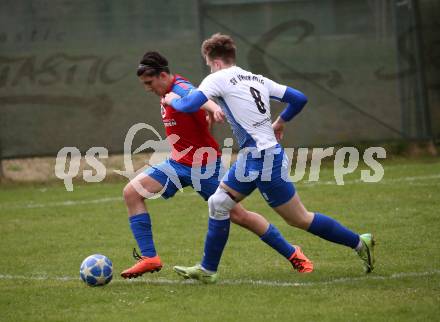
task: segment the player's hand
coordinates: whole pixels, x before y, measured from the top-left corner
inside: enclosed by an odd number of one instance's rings
[[[202,108],[211,114],[214,121],[219,123],[223,123],[225,118],[225,116],[221,108],[214,102],[210,100],[208,100],[202,107]]]
[[[284,137],[285,121],[278,117],[277,119],[272,125],[277,141],[280,142],[283,138]]]
[[[211,114],[213,114],[213,118],[215,122],[220,123],[224,123],[225,116],[222,110],[220,109],[218,110],[213,113]]]
[[[162,98],[161,103],[161,104],[166,105],[171,105],[171,102],[175,99],[179,99],[182,97],[177,94],[173,92],[169,92]]]
[[[211,132],[212,129],[212,126],[214,122],[214,117],[213,113],[206,111],[206,120],[208,124],[208,128]]]

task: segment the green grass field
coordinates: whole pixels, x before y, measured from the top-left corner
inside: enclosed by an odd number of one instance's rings
[[[345,186],[337,186],[326,182],[332,179],[332,168],[322,169],[320,184],[297,183],[297,188],[306,206],[334,217],[355,231],[376,233],[377,242],[377,269],[367,277],[363,272],[361,262],[354,252],[288,226],[268,207],[257,192],[245,201],[245,206],[264,215],[281,230],[288,240],[299,244],[315,264],[315,272],[304,276],[293,271],[289,263],[252,234],[236,226],[232,226],[230,237],[220,267],[220,282],[215,286],[182,281],[172,270],[173,265],[192,265],[200,260],[207,223],[207,204],[191,190],[179,193],[171,201],[155,200],[148,202],[152,217],[156,247],[165,265],[160,273],[146,275],[133,281],[126,281],[119,277],[120,271],[132,264],[131,251],[135,244],[130,232],[121,193],[124,183],[76,184],[74,192],[67,192],[62,184],[4,184],[0,186],[0,321],[9,321],[436,321],[440,317],[440,158],[414,161],[397,160],[385,162],[385,176],[382,182],[373,184],[359,182],[360,170],[349,177]],[[79,280],[79,267],[82,260],[92,253],[105,253],[114,263],[114,280],[105,287],[90,288]]]

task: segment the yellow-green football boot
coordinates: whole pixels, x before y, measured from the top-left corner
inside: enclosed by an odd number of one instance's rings
[[[369,233],[364,234],[360,235],[361,243],[362,241],[362,246],[360,250],[357,253],[364,263],[365,272],[368,273],[373,272],[375,260],[374,253],[375,240],[373,235]]]
[[[202,268],[203,267],[199,264],[196,265],[191,267],[178,266],[174,266],[173,269],[176,273],[186,279],[193,279],[198,280],[206,284],[213,284],[217,282],[218,274],[213,272],[208,272]]]

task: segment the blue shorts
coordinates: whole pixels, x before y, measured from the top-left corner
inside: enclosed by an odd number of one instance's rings
[[[278,144],[275,146],[259,152],[255,148],[245,149],[240,152],[236,161],[225,175],[222,180],[227,186],[240,193],[246,196],[250,194],[257,188],[258,188],[263,197],[271,207],[277,207],[289,201],[295,195],[295,188],[288,176],[290,169],[288,169],[288,159],[284,152],[283,148]]]
[[[164,187],[166,187],[165,191],[162,193],[162,197],[166,199],[173,197],[178,190],[188,186],[193,187],[206,201],[215,192],[219,185],[220,174],[223,170],[220,157],[216,162],[205,166],[197,167],[193,167],[182,164],[170,159],[146,169],[144,173],[159,182]]]

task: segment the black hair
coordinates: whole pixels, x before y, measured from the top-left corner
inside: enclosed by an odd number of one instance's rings
[[[136,74],[139,77],[143,75],[150,76],[158,76],[161,72],[165,72],[169,74],[170,72],[167,59],[159,53],[154,51],[150,51],[145,53],[143,57],[138,66]]]

